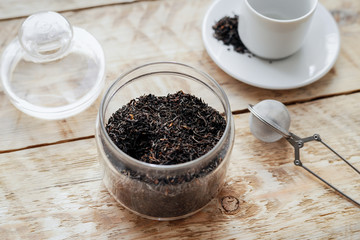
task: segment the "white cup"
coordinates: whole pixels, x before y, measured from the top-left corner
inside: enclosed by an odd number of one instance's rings
[[[239,14],[238,32],[241,39],[245,46],[254,54],[260,57],[268,59],[279,59],[287,57],[298,51],[301,47],[307,34],[314,13],[318,4],[318,0],[241,0],[242,2]]]

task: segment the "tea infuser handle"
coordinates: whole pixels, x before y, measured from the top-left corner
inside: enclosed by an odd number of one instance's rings
[[[343,196],[352,202],[359,207],[360,207],[360,203],[350,197],[328,182],[316,174],[308,168],[305,166],[304,166],[300,160],[295,160],[294,163],[296,166],[300,166],[301,167],[323,182],[324,183]]]
[[[359,207],[360,207],[360,203],[350,197],[334,186],[325,180],[305,166],[303,164],[300,159],[300,148],[302,148],[306,142],[315,141],[321,142],[321,143],[335,154],[346,163],[355,171],[360,174],[359,170],[357,169],[333,149],[328,145],[324,142],[322,140],[319,134],[314,134],[313,136],[305,138],[300,138],[294,134],[290,133],[291,137],[287,139],[292,146],[294,147],[295,153],[295,157],[294,164],[297,166],[301,167],[314,176],[330,187],[337,192],[352,202]]]
[[[338,153],[332,148],[324,142],[321,139],[319,134],[315,134],[314,137],[315,140],[320,142],[326,147],[330,150],[341,159],[347,164],[356,172],[359,174],[360,174],[360,171],[351,164]]]

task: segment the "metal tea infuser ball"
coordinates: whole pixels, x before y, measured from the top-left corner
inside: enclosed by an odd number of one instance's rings
[[[295,153],[294,165],[301,167],[314,176],[352,202],[360,207],[360,203],[350,197],[322,178],[305,166],[303,164],[300,159],[300,150],[306,142],[316,141],[321,143],[346,163],[356,172],[360,174],[359,170],[352,165],[333,149],[322,140],[319,134],[315,134],[309,137],[301,138],[289,131],[290,123],[290,115],[285,105],[275,100],[263,100],[254,106],[250,104],[248,108],[251,113],[250,118],[250,129],[253,135],[260,140],[266,142],[273,142],[277,141],[283,137],[294,147]]]

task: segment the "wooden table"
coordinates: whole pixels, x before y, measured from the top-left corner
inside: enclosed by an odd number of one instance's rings
[[[287,105],[292,118],[291,131],[303,137],[319,133],[325,141],[360,169],[360,1],[319,0],[333,14],[340,28],[342,42],[339,58],[330,72],[317,82],[299,89],[283,91],[264,90],[247,85],[234,79],[223,72],[210,58],[204,48],[201,37],[202,19],[212,0],[164,0],[144,1],[118,0],[90,1],[83,0],[54,1],[36,0],[32,1],[6,0],[0,2],[0,54],[16,35],[17,31],[25,17],[40,10],[53,10],[61,12],[74,25],[84,28],[94,35],[103,47],[106,59],[106,80],[107,86],[123,72],[144,63],[169,60],[187,63],[210,74],[222,85],[230,100],[236,126],[236,138],[225,186],[219,196],[200,212],[183,220],[158,222],[141,218],[123,208],[108,193],[101,181],[94,137],[95,118],[100,104],[100,97],[89,109],[74,117],[57,121],[46,121],[33,118],[22,113],[13,106],[0,88],[0,239],[61,239],[65,238],[96,239],[172,239],[360,239],[360,209],[293,164],[293,149],[284,139],[272,144],[260,142],[249,132],[247,104],[266,99],[276,99]],[[321,145],[311,144],[302,149],[302,160],[311,168],[323,177],[334,182],[339,188],[360,201],[360,176],[354,173]]]

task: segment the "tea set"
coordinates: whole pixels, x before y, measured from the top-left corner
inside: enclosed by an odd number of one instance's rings
[[[204,16],[202,27],[202,37],[205,48],[212,59],[222,70],[237,80],[256,87],[273,90],[293,89],[309,85],[324,76],[334,65],[340,51],[340,35],[336,22],[326,8],[316,0],[215,0]],[[0,72],[2,84],[6,93],[16,108],[32,116],[49,120],[67,118],[82,111],[92,104],[102,91],[105,75],[105,62],[103,50],[94,37],[83,29],[73,26],[60,14],[53,12],[42,12],[29,16],[21,26],[18,36],[9,45],[3,53]],[[360,172],[329,146],[316,134],[310,137],[302,138],[290,132],[290,115],[283,103],[273,100],[264,100],[255,105],[249,105],[250,117],[250,129],[254,136],[263,142],[272,142],[284,138],[294,147],[295,153],[294,165],[301,167],[355,204],[360,206],[358,202],[345,194],[303,165],[300,159],[300,150],[307,142],[316,141],[321,143],[358,173]],[[197,70],[184,65],[171,63],[156,63],[141,67],[124,74],[113,84],[105,95],[121,99],[116,95],[120,88],[129,87],[121,82],[121,78],[128,78],[126,82],[137,82],[131,77],[135,71],[140,79],[144,76],[142,70],[147,69],[149,75],[158,73],[155,68],[168,65],[173,71],[175,77],[178,68],[193,72],[189,81],[198,81],[196,75],[206,79],[211,89],[224,95],[219,102],[229,102],[219,84],[209,76]],[[237,15],[239,23],[237,30],[241,39],[253,56],[238,53],[213,37],[212,25],[221,18],[228,15]],[[54,71],[74,71],[68,75],[69,79],[57,79],[49,73],[47,80],[39,81],[35,71],[32,81],[27,82],[23,79],[30,77],[21,72],[26,64],[35,69],[39,65]],[[97,139],[98,149],[103,149],[107,143],[114,153],[109,154],[107,149],[101,154],[107,163],[111,161],[111,154],[126,159],[126,164],[138,166],[136,160],[124,156],[107,141],[106,132]],[[109,171],[108,184],[110,189],[114,186],[113,195],[117,195],[117,187],[113,184],[124,176],[118,177],[115,169],[110,163],[105,172]],[[91,65],[73,67],[75,59],[81,59]],[[108,116],[103,113],[99,113],[97,125],[103,124]],[[233,138],[228,136],[226,148],[231,151]],[[191,214],[186,212],[183,216],[165,216],[170,219],[177,219]],[[157,216],[149,216],[140,212],[142,216],[157,219]],[[109,106],[108,100],[103,100],[104,108]],[[227,121],[232,121],[230,109]],[[74,82],[74,73],[80,73]],[[178,73],[184,75],[184,78],[189,77],[186,73]],[[156,173],[160,171],[150,166]],[[137,89],[141,89],[143,82]]]
[[[296,1],[256,1],[216,0],[209,8],[203,20],[202,35],[204,45],[209,55],[216,64],[225,72],[234,78],[240,81],[253,86],[273,90],[282,90],[299,88],[313,83],[323,77],[334,66],[340,50],[340,35],[336,22],[330,13],[321,3],[317,3],[316,10],[309,5],[309,11],[302,16],[292,20],[284,20],[274,19],[272,23],[269,17],[259,17],[259,14],[255,14],[249,3],[266,2],[275,2],[281,5],[282,2],[298,2]],[[302,26],[300,34],[303,42],[298,41],[296,46],[290,46],[295,49],[301,45],[300,49],[288,57],[283,57],[289,54],[285,52],[278,56],[274,55],[263,55],[272,59],[280,57],[281,59],[270,61],[266,59],[258,57],[250,57],[245,54],[240,54],[232,50],[228,51],[228,46],[226,46],[213,37],[212,25],[217,21],[227,15],[239,15],[239,31],[246,31],[250,29],[255,31],[250,41],[256,47],[281,50],[285,51],[284,47],[290,42],[289,37],[300,39],[298,35],[290,36],[294,33],[288,34],[284,42],[279,41],[276,36],[268,36],[264,29],[257,29],[253,26],[254,22],[261,22],[260,27],[266,23],[266,29],[273,30],[282,38],[285,30],[289,27],[293,29],[296,22],[306,20],[308,25]],[[251,22],[251,26],[247,20],[247,25],[241,23],[247,15],[243,17],[244,8],[258,18]],[[242,40],[247,39],[245,37],[251,33],[247,32],[239,32]],[[280,44],[272,48],[269,38]],[[262,49],[254,49],[254,52],[264,50]],[[259,38],[259,42],[253,40]],[[272,3],[274,7],[276,3]]]

